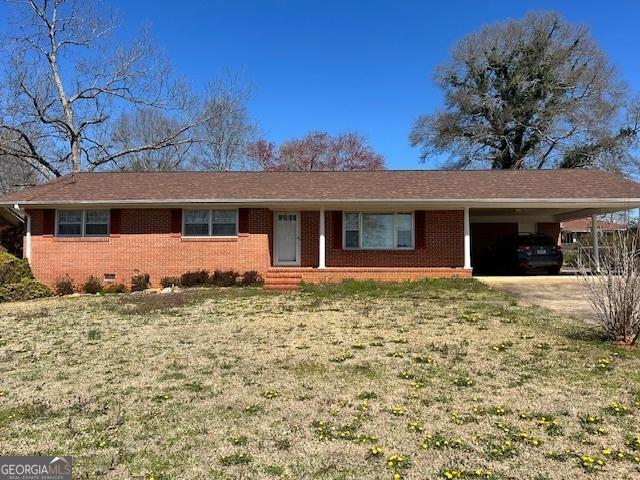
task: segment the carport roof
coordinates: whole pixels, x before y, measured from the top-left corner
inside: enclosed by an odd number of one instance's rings
[[[0,198],[0,205],[52,205],[86,203],[121,204],[152,204],[225,202],[248,203],[269,202],[353,202],[357,201],[418,202],[486,201],[491,202],[522,202],[587,201],[604,200],[621,202],[640,203],[640,184],[613,173],[595,170],[574,170],[464,171],[437,170],[394,170],[334,172],[157,172],[132,173],[120,172],[79,173],[62,177]]]
[[[18,225],[23,223],[23,219],[16,212],[6,209],[0,209],[0,227],[4,224],[13,225]]]

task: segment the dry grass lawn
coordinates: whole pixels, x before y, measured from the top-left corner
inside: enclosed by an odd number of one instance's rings
[[[431,281],[391,286],[356,283],[335,287],[309,287],[299,293],[269,294],[256,289],[194,291],[189,294],[68,298],[0,305],[0,454],[73,454],[75,479],[393,479],[485,478],[508,479],[640,479],[640,352],[615,348],[603,342],[598,331],[578,319],[562,318],[537,307],[520,307],[507,298],[472,281]]]

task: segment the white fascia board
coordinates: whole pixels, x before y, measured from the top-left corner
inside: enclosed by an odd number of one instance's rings
[[[419,199],[409,199],[254,199],[171,199],[159,201],[155,200],[72,200],[52,201],[32,200],[21,202],[0,203],[0,206],[10,207],[17,204],[24,208],[71,206],[129,207],[136,208],[181,207],[215,205],[223,204],[229,206],[249,206],[266,208],[288,206],[300,206],[308,208],[334,208],[371,206],[376,207],[392,206],[450,208],[576,208],[584,209],[589,208],[610,208],[631,209],[640,207],[640,198],[586,198],[582,199],[572,198],[538,199]]]
[[[470,219],[472,223],[508,223],[527,222],[536,223],[557,222],[555,215],[544,215],[542,214],[538,215],[526,216],[514,214],[512,215],[506,215],[500,214],[498,215],[483,215],[479,216],[471,215]]]

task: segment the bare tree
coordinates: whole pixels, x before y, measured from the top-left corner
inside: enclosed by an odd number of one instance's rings
[[[193,144],[181,142],[187,137],[186,133],[177,138],[178,142],[163,143],[164,139],[172,136],[174,132],[180,130],[180,126],[176,120],[164,114],[164,112],[156,109],[146,109],[136,111],[130,114],[123,114],[115,124],[112,133],[112,140],[121,150],[133,145],[154,145],[158,147],[133,152],[123,156],[114,162],[119,169],[127,171],[174,171],[189,168],[189,153]]]
[[[114,34],[117,26],[113,12],[98,10],[90,0],[9,0],[19,21],[4,43],[2,82],[4,86],[0,100],[0,154],[11,156],[31,166],[45,176],[58,176],[69,171],[76,172],[84,168],[91,170],[111,163],[126,156],[166,148],[175,148],[192,142],[191,130],[204,119],[190,120],[182,114],[190,108],[190,98],[181,82],[175,78],[167,61],[154,49],[147,33],[126,46]],[[170,113],[176,121],[172,129],[164,131],[164,135],[135,144],[124,144],[110,133],[117,115],[130,114],[137,109],[161,109]]]
[[[247,104],[251,97],[252,87],[244,82],[241,74],[228,73],[207,86],[201,108],[201,116],[206,119],[197,128],[198,141],[192,161],[193,167],[199,170],[207,170],[220,171],[244,169],[248,164],[248,146],[257,139],[258,127],[251,118],[247,109]]]
[[[32,186],[38,183],[40,179],[36,171],[29,165],[14,158],[3,156],[0,159],[0,195],[5,195],[25,187]]]
[[[163,111],[156,109],[145,109],[122,115],[115,124],[112,133],[112,139],[119,148],[123,149],[131,145],[144,144],[157,146],[143,151],[127,154],[114,162],[121,170],[146,171],[196,170],[213,171],[240,170],[248,166],[248,147],[256,138],[258,129],[248,113],[247,104],[251,94],[251,88],[242,82],[242,74],[228,74],[213,81],[193,100],[192,117],[203,119],[190,131],[184,133],[173,142],[165,144],[161,141],[180,129],[179,123]]]
[[[613,232],[603,238],[599,262],[595,259],[590,250],[584,255],[580,255],[579,268],[581,280],[586,289],[586,295],[598,321],[604,329],[606,334],[613,342],[628,346],[634,345],[640,335],[640,239],[637,232]],[[593,274],[597,267],[600,273]]]
[[[367,143],[364,137],[356,133],[350,132],[333,137],[325,132],[313,132],[300,139],[290,140],[283,143],[278,148],[272,143],[262,140],[251,145],[249,149],[249,156],[262,170],[281,171],[308,171],[319,170],[324,171],[347,170],[371,170],[384,169],[384,157],[373,150]]]
[[[41,176],[30,164],[10,155],[4,154],[0,154],[0,195],[5,195],[25,187],[31,186],[36,184],[41,180]],[[2,143],[4,134],[0,129],[0,143]]]
[[[567,23],[556,13],[532,13],[520,20],[512,20],[488,26],[460,40],[453,48],[450,61],[437,69],[436,80],[445,94],[445,109],[432,114],[419,117],[410,135],[411,145],[422,147],[422,160],[433,154],[450,153],[453,169],[488,165],[500,169],[596,166],[623,170],[631,160],[629,150],[638,137],[639,127],[637,107],[627,107],[626,88],[612,65],[590,35],[588,28]]]

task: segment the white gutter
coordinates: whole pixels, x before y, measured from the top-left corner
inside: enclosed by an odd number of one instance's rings
[[[49,200],[39,201],[31,200],[20,202],[22,206],[88,205],[170,205],[193,204],[243,204],[247,203],[256,204],[288,204],[292,203],[309,204],[342,204],[383,203],[387,204],[410,203],[445,204],[467,205],[476,204],[484,206],[493,205],[537,204],[542,206],[572,204],[582,205],[587,204],[609,205],[630,204],[640,204],[640,198],[467,198],[399,198],[387,199],[383,198],[339,199],[307,199],[289,198],[285,199],[273,198],[241,198],[237,199],[219,198],[195,198],[193,199],[167,199],[159,200],[135,199],[115,200],[111,199],[93,200]],[[0,203],[0,206],[10,206],[14,203]]]

